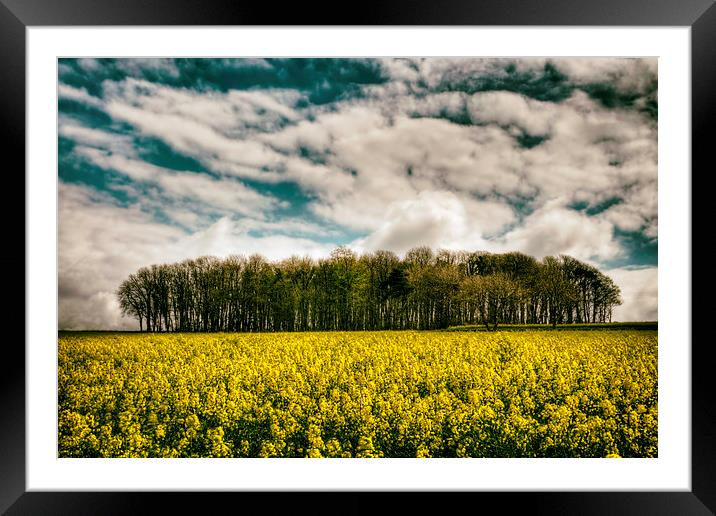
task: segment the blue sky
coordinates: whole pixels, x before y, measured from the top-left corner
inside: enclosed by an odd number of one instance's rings
[[[58,65],[59,233],[59,317],[61,329],[123,329],[134,323],[121,317],[114,294],[120,281],[141,266],[199,256],[260,253],[272,260],[292,255],[326,256],[336,245],[345,244],[362,253],[384,248],[401,254],[415,246],[501,252],[515,249],[537,257],[566,253],[602,268],[621,286],[625,303],[615,314],[621,320],[657,319],[657,59],[554,59],[382,58],[378,59],[60,59]]]

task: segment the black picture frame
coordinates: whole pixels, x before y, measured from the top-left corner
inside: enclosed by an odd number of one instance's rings
[[[698,209],[709,205],[698,198],[708,190],[695,188],[696,180],[713,170],[710,135],[716,119],[716,8],[713,0],[490,0],[482,2],[410,0],[367,1],[351,7],[345,4],[330,8],[290,2],[278,8],[272,3],[244,3],[228,0],[129,0],[112,2],[105,0],[0,0],[0,141],[5,159],[6,181],[17,181],[11,188],[21,206],[1,202],[6,235],[14,245],[0,259],[8,272],[23,269],[26,282],[25,226],[17,223],[18,213],[24,213],[25,180],[18,170],[25,170],[25,31],[30,26],[191,25],[384,25],[637,26],[687,26],[691,28],[692,111],[692,221],[699,221]],[[156,503],[165,512],[187,512],[228,503],[239,509],[255,502],[273,510],[309,508],[311,512],[364,513],[383,506],[380,493],[321,493],[319,499],[308,502],[316,493],[268,493],[25,492],[25,353],[19,342],[25,341],[24,325],[16,337],[5,336],[0,384],[0,512],[11,514],[118,514],[154,512]],[[554,514],[605,514],[696,515],[716,513],[716,429],[709,341],[696,339],[692,323],[692,423],[691,492],[504,492],[450,493],[449,505],[444,497],[427,498],[424,493],[400,493],[397,501],[403,511],[458,507],[461,503],[480,511],[486,502],[496,502],[502,511]],[[696,303],[692,292],[692,321],[705,319],[709,303]],[[12,292],[25,292],[19,274],[8,274],[5,287]],[[707,254],[695,252],[693,240],[691,252],[692,270]]]

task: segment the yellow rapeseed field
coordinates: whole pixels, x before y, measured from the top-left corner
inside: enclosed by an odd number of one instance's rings
[[[594,331],[455,333],[406,331],[402,332],[344,332],[233,334],[60,334],[58,358],[58,436],[60,457],[628,457],[657,457],[657,333],[653,331]]]

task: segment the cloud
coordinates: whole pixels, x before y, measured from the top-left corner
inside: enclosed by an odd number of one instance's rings
[[[613,237],[612,225],[606,221],[591,217],[579,212],[548,204],[528,216],[521,225],[509,232],[501,238],[504,250],[519,251],[540,258],[550,255],[566,254],[582,260],[592,260],[603,261],[616,258],[622,251],[618,243]]]
[[[110,109],[118,109],[122,106],[128,106],[164,116],[172,115],[189,119],[198,124],[208,126],[225,135],[235,134],[239,135],[251,129],[269,130],[280,126],[285,121],[295,121],[299,118],[293,107],[304,96],[293,90],[250,91],[229,91],[225,93],[214,91],[197,91],[160,85],[149,81],[128,78],[121,82],[107,81],[103,82],[103,93],[105,101],[111,105]]]
[[[165,58],[134,58],[130,59],[120,59],[116,61],[118,68],[129,75],[136,76],[140,76],[150,72],[162,76],[167,76],[175,79],[180,77],[181,73],[174,60]]]
[[[136,329],[136,321],[122,317],[116,299],[115,292],[121,282],[141,267],[157,263],[170,263],[203,255],[226,256],[233,254],[249,255],[259,253],[272,260],[294,255],[318,257],[327,255],[334,246],[309,239],[284,235],[252,236],[248,233],[265,223],[251,219],[245,222],[224,217],[203,229],[188,233],[172,225],[157,222],[152,216],[136,207],[125,207],[118,204],[110,197],[87,187],[59,182],[59,240],[58,245],[59,329]]]
[[[88,58],[81,58],[76,61],[79,67],[86,72],[94,72],[98,71],[102,69],[102,59]]]
[[[534,135],[546,135],[550,133],[553,125],[560,114],[560,109],[555,104],[531,99],[515,93],[503,91],[492,91],[494,92],[477,93],[471,96],[467,105],[470,115],[474,121],[483,122],[492,122],[506,126],[515,125]]]
[[[283,204],[273,198],[260,194],[237,181],[216,179],[203,175],[187,173],[174,173],[161,176],[157,181],[165,193],[185,199],[190,199],[200,203],[204,203],[208,206],[236,213],[251,215],[262,217],[264,211]]]
[[[620,288],[624,304],[615,308],[613,314],[613,321],[653,321],[658,320],[658,267],[648,267],[646,268],[617,268],[604,271]]]
[[[250,222],[245,226],[242,221],[234,221],[225,216],[204,230],[193,234],[177,242],[168,248],[168,254],[185,258],[207,255],[225,257],[234,254],[242,254],[247,256],[253,254],[260,254],[270,260],[278,260],[291,256],[310,256],[315,258],[327,256],[335,245],[319,243],[309,239],[276,234],[265,236],[250,236],[247,231],[254,225]]]
[[[360,131],[343,134],[332,133],[328,164],[335,169],[354,171],[354,177],[343,182],[340,188],[318,189],[318,198],[311,206],[314,212],[339,224],[361,230],[374,230],[385,221],[385,208],[396,202],[413,199],[422,192],[441,190],[488,195],[498,192],[506,195],[527,194],[532,190],[521,179],[513,151],[512,139],[500,129],[461,127],[444,120],[427,119],[395,118],[390,124],[382,117],[375,116]],[[345,121],[351,120],[347,113]],[[332,116],[334,124],[337,115]]]
[[[272,196],[263,195],[234,179],[217,179],[201,173],[183,172],[174,171],[153,165],[143,161],[112,153],[107,153],[94,148],[80,147],[75,151],[78,155],[86,158],[102,169],[120,172],[139,182],[158,186],[162,202],[187,201],[193,201],[195,208],[203,212],[219,211],[263,217],[265,212],[284,205]]]
[[[514,215],[511,209],[504,204],[495,202],[479,202],[462,199],[452,192],[446,191],[424,191],[412,199],[394,202],[387,208],[383,222],[378,228],[367,236],[354,242],[353,246],[359,250],[390,250],[401,254],[415,246],[426,245],[436,248],[461,249],[484,249],[491,246],[485,236],[498,230],[514,220]]]
[[[197,158],[201,161],[207,157],[214,157],[205,162],[211,165],[224,162],[251,167],[243,170],[254,170],[253,177],[260,178],[271,174],[259,172],[260,167],[277,165],[281,157],[260,143],[253,141],[228,138],[209,126],[194,120],[174,114],[153,113],[118,102],[112,101],[107,104],[107,112],[117,119],[130,123],[139,129],[143,134],[159,138],[178,151]],[[237,170],[227,166],[222,171]]]
[[[157,251],[173,239],[179,238],[182,234],[180,230],[157,223],[151,217],[137,208],[127,208],[117,205],[111,197],[88,188],[59,182],[58,237],[59,328],[70,329],[128,328],[129,321],[120,322],[118,306],[105,302],[97,305],[96,300],[111,298],[119,283],[126,275],[155,260]]]
[[[135,153],[132,143],[132,139],[128,136],[124,134],[95,129],[81,125],[70,118],[65,116],[60,116],[58,123],[58,131],[60,136],[71,140],[83,146],[91,147],[119,152],[125,155],[134,155]]]
[[[508,63],[521,72],[538,71],[545,63],[496,60],[383,60],[395,81],[366,87],[374,94],[364,100],[357,98],[304,110],[295,109],[302,97],[298,91],[194,91],[133,79],[105,83],[106,109],[114,117],[134,125],[141,132],[161,139],[179,152],[193,156],[214,172],[271,183],[291,181],[316,198],[312,204],[314,213],[354,229],[372,229],[381,218],[381,207],[420,191],[444,188],[486,195],[498,194],[509,199],[529,198],[534,208],[559,197],[565,206],[577,202],[594,205],[613,197],[621,198],[634,183],[652,181],[656,168],[655,130],[636,113],[604,109],[578,89],[561,104],[536,100],[512,91],[445,92],[416,95],[390,86],[419,79],[436,87],[438,83],[425,78],[438,70],[441,77],[462,77],[469,73],[503,74]],[[457,117],[463,112],[475,126],[458,125],[440,118],[442,112]],[[533,148],[519,148],[522,136],[543,136],[545,141]],[[654,204],[633,208],[645,221],[656,219]],[[355,217],[354,204],[359,205],[364,217]],[[277,119],[290,121],[288,126],[275,125]],[[410,118],[417,113],[438,118]],[[310,156],[300,154],[309,148]]]
[[[600,83],[609,83],[622,92],[635,92],[643,94],[647,93],[657,78],[658,70],[658,60],[654,58],[597,58],[593,59],[554,59],[550,61],[577,84]]]
[[[245,232],[255,232],[281,234],[297,236],[328,237],[336,237],[342,235],[337,229],[304,220],[300,218],[275,220],[271,221],[246,218],[240,220],[241,231]]]
[[[297,152],[302,147],[310,147],[322,160],[323,173],[304,177],[293,175],[293,179],[319,196],[311,208],[319,215],[356,229],[371,230],[381,223],[385,207],[396,201],[411,198],[419,192],[440,189],[479,194],[483,196],[498,195],[510,202],[528,199],[533,210],[558,199],[565,209],[575,203],[586,203],[589,207],[614,198],[622,199],[646,221],[656,218],[656,204],[646,195],[635,195],[639,191],[653,191],[657,156],[655,132],[637,113],[607,110],[590,99],[584,92],[577,91],[561,105],[538,101],[511,92],[430,95],[404,102],[382,101],[390,108],[381,108],[376,97],[367,105],[338,105],[335,110],[274,133],[263,135],[260,139],[285,152]],[[463,103],[475,125],[460,125],[443,118],[410,118],[403,113],[437,114],[452,109],[456,117]],[[525,135],[542,135],[545,142],[525,148],[519,139]],[[355,172],[355,179],[342,176],[343,169]]]
[[[102,100],[88,93],[85,88],[76,88],[63,83],[58,83],[58,97],[61,99],[66,99],[82,103],[93,107],[102,108],[103,106]]]

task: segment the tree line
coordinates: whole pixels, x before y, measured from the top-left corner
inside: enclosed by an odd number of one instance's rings
[[[138,320],[140,331],[230,331],[249,332],[272,331],[435,329],[453,325],[478,324],[494,330],[501,324],[549,324],[611,322],[613,307],[622,303],[619,287],[607,276],[594,267],[566,255],[539,260],[519,252],[495,253],[441,250],[434,252],[428,247],[411,248],[402,259],[390,251],[378,251],[360,256],[342,245],[322,260],[295,256],[276,262],[270,262],[260,255],[198,258],[175,263],[143,267],[123,281],[116,292],[123,313]]]

